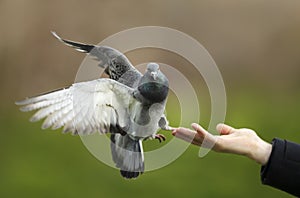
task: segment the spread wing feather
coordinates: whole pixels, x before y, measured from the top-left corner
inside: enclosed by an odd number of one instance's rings
[[[29,119],[33,122],[46,118],[43,123],[42,128],[48,128],[52,127],[53,130],[63,127],[63,132],[70,132],[81,135],[94,133],[95,132],[104,133],[109,132],[110,126],[116,126],[125,127],[129,125],[129,120],[128,122],[130,106],[134,103],[135,99],[132,97],[133,89],[115,81],[110,79],[98,79],[93,81],[76,83],[68,88],[63,89],[31,98],[28,98],[22,101],[16,102],[17,105],[21,105],[21,110],[26,112],[28,111],[39,110]]]
[[[119,81],[123,76],[122,83],[132,87],[134,81],[138,80],[142,75],[130,62],[126,56],[119,51],[113,48],[106,46],[100,46],[88,44],[81,43],[61,38],[55,32],[51,32],[55,38],[64,44],[73,48],[78,51],[91,55],[95,60],[99,61],[99,66],[105,69],[105,73],[109,75],[110,78]]]

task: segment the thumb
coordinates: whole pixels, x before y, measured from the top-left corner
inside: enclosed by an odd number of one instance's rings
[[[217,131],[221,134],[219,135],[227,135],[232,133],[232,132],[236,129],[228,125],[220,123],[220,125],[219,123],[216,127]]]
[[[205,137],[208,133],[203,127],[196,123],[192,123],[192,125],[191,125],[194,130],[202,137]]]

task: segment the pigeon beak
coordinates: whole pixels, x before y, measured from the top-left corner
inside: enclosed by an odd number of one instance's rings
[[[157,77],[157,72],[151,72],[150,74],[155,81]]]

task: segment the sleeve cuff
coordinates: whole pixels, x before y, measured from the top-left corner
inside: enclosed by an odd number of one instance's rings
[[[262,183],[282,190],[298,197],[300,196],[300,145],[295,143],[280,139],[274,138],[272,142],[272,149],[270,157],[267,164],[261,168],[261,179]]]
[[[263,184],[271,184],[273,180],[273,174],[277,172],[277,169],[281,169],[280,164],[283,158],[284,158],[284,154],[285,140],[277,139],[279,138],[274,138],[272,142],[272,149],[269,160],[268,161],[266,165],[262,166],[261,171],[261,180]]]

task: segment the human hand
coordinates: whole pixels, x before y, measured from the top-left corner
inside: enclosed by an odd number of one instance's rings
[[[207,145],[213,145],[212,149],[217,152],[238,154],[240,155],[244,155],[264,166],[267,163],[271,153],[272,145],[266,142],[259,137],[256,132],[250,129],[244,128],[240,129],[236,129],[230,126],[223,124],[218,124],[216,128],[220,135],[213,135],[205,130],[199,125],[193,122],[192,127],[195,131],[182,127],[173,129],[172,135],[191,143],[200,146],[207,147]]]

